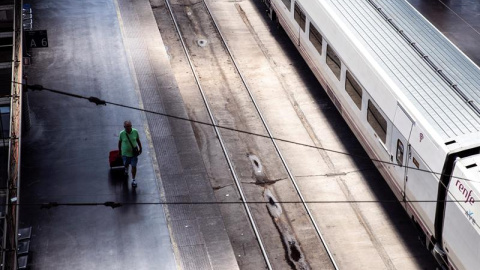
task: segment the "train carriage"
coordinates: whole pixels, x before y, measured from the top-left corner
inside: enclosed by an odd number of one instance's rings
[[[298,49],[342,115],[372,159],[384,161],[375,163],[395,194],[424,235],[426,244],[443,267],[455,269],[475,269],[480,263],[480,227],[476,219],[480,201],[480,109],[476,106],[480,100],[480,69],[434,27],[405,1],[395,0],[270,0],[268,5],[272,19],[278,20]]]

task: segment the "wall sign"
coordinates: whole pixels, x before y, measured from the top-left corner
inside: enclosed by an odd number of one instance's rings
[[[32,31],[24,31],[26,43],[27,48],[37,48],[48,47],[48,43],[47,30],[36,30]]]

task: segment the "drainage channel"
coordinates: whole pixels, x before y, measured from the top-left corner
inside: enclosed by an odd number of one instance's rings
[[[279,156],[286,171],[291,181],[294,186],[297,193],[300,198],[303,205],[314,227],[316,232],[320,239],[328,255],[331,262],[335,269],[339,269],[329,248],[307,204],[306,203],[294,177],[289,168],[270,130],[250,89],[233,55],[214,17],[211,12],[207,2],[203,0],[206,9],[212,19],[214,25],[228,54],[229,55],[236,70],[242,82],[245,87],[252,102],[274,146],[276,151]]]
[[[287,259],[292,269],[306,270],[310,270],[311,268],[303,255],[303,253],[297,239],[296,238],[286,216],[285,216],[280,203],[276,199],[272,193],[270,189],[267,188],[264,193],[265,200],[268,201],[267,207],[274,223],[282,239],[282,243],[284,247],[287,252]]]
[[[234,180],[238,190],[241,197],[242,203],[247,213],[249,220],[251,224],[265,260],[267,267],[271,270],[272,268],[271,264],[266,251],[255,222],[249,207],[245,196],[239,180],[234,168],[231,160],[229,156],[220,132],[219,132],[217,123],[210,108],[208,101],[199,80],[199,77],[195,69],[190,56],[187,48],[181,31],[179,27],[170,4],[170,0],[165,0],[170,14],[182,45],[183,50],[187,59],[196,83],[198,87],[212,123],[217,136]],[[201,47],[206,45],[206,40],[199,40],[198,43]],[[210,11],[207,6],[207,9],[211,17]],[[215,20],[214,22],[214,23],[218,30]],[[223,41],[223,35],[222,38]]]
[[[281,206],[278,202],[269,186],[276,182],[267,179],[263,166],[259,158],[255,155],[249,153],[248,157],[251,162],[254,175],[256,180],[256,184],[264,187],[264,191],[263,193],[267,206],[268,211],[277,230],[281,238],[283,246],[286,252],[286,260],[292,269],[305,270],[310,270],[311,268],[306,259],[293,230]]]

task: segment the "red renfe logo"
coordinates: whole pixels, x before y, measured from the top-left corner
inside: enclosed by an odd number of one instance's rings
[[[468,204],[472,205],[475,203],[475,199],[472,196],[472,189],[468,190],[468,188],[463,185],[460,180],[457,180],[455,185],[457,186],[459,191],[464,195],[465,199],[465,203],[470,203]]]

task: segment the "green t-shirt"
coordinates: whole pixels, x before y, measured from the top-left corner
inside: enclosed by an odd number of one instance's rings
[[[119,135],[119,139],[121,142],[121,149],[122,153],[121,154],[122,156],[133,157],[133,153],[132,146],[133,144],[133,147],[137,147],[137,138],[139,138],[139,135],[137,130],[133,128],[132,127],[132,131],[128,134],[127,138],[126,131],[122,130]],[[128,138],[129,137],[130,140],[132,144],[129,143]]]

